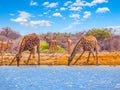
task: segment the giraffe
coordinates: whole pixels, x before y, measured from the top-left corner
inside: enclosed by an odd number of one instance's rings
[[[53,52],[57,51],[57,45],[56,36],[53,36],[52,40],[51,37],[49,40],[46,35],[44,38],[44,40],[48,43],[49,47],[49,51],[50,53]]]
[[[70,40],[70,36],[63,36],[66,37],[67,41],[68,53],[70,54],[72,50],[72,45],[73,43],[71,39]]]
[[[50,42],[50,48],[49,49],[50,53],[53,52],[57,51],[57,45],[56,36],[54,36],[52,40]]]
[[[4,59],[3,57],[4,55],[5,50],[6,51],[10,51],[10,50],[12,47],[13,43],[9,41],[0,41],[0,52],[2,57],[2,61]]]
[[[18,52],[11,62],[10,63],[9,65],[11,65],[16,58],[17,62],[17,66],[19,66],[19,64],[22,52],[26,51],[27,50],[31,51],[30,52],[30,54],[26,63],[27,65],[28,63],[32,53],[34,54],[35,52],[34,47],[37,46],[38,58],[38,62],[37,62],[39,66],[40,62],[40,40],[38,36],[34,33],[31,34],[27,34],[29,35],[24,36],[20,44]]]
[[[73,59],[78,49],[79,50],[81,46],[83,50],[83,51],[79,57],[78,57],[74,63],[75,64],[81,57],[84,53],[86,51],[90,52],[89,53],[87,60],[86,64],[87,62],[88,64],[89,58],[92,52],[92,56],[93,54],[95,61],[96,59],[96,64],[98,64],[98,58],[97,53],[98,55],[97,47],[98,43],[97,45],[97,40],[94,36],[90,35],[91,36],[84,36],[78,41],[73,50],[70,57],[69,56],[68,65],[69,66]],[[96,57],[93,52],[95,49],[96,53]]]

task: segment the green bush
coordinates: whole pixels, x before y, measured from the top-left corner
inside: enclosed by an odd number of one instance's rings
[[[48,43],[47,43],[44,41],[43,41],[40,46],[40,52],[44,53],[49,52],[49,47]]]
[[[47,43],[44,41],[43,41],[40,46],[40,52],[45,53],[49,52],[49,47],[48,43]],[[57,48],[57,52],[64,53],[62,52],[66,52],[63,48],[58,45]]]
[[[64,53],[62,52],[66,52],[62,47],[58,46],[57,47],[57,52]]]

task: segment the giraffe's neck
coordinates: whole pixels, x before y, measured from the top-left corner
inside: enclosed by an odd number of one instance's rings
[[[70,58],[72,59],[76,53],[77,50],[80,44],[79,44],[81,41],[81,39],[80,39],[75,46],[72,53],[71,54]]]

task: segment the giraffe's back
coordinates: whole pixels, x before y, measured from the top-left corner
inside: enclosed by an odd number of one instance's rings
[[[91,36],[86,36],[85,40],[86,39],[88,41],[97,41],[97,40],[94,36],[90,35]]]
[[[36,34],[34,33],[30,34],[29,34],[25,36],[24,37],[21,43],[20,48],[21,50],[22,48],[22,51],[28,50],[32,50],[34,47],[35,46],[39,45],[40,41],[40,40]]]
[[[91,48],[96,48],[97,44],[97,40],[94,36],[90,35],[91,36],[84,36],[81,40],[81,44],[84,49],[85,50],[89,50]]]

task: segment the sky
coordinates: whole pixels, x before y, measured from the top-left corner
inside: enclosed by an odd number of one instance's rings
[[[69,33],[73,33],[80,32],[85,30],[86,31],[93,28],[113,28],[117,30],[117,32],[120,32],[120,0],[0,0],[0,28],[5,27],[10,27],[14,30],[18,32],[23,35],[34,32],[39,34],[41,33],[54,32],[58,32],[65,33],[63,32]]]

